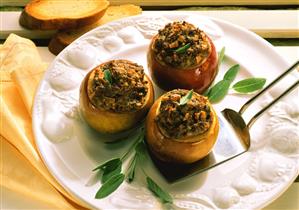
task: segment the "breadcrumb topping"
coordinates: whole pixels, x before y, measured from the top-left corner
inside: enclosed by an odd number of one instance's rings
[[[109,62],[95,68],[89,78],[88,87],[88,94],[89,98],[94,106],[108,110],[118,112],[124,112],[135,111],[141,109],[145,102],[145,98],[148,91],[147,81],[145,78],[144,70],[142,66],[127,60],[113,60]]]
[[[213,119],[211,110],[207,98],[203,96],[196,93],[193,94],[191,99],[184,105],[180,105],[180,99],[188,93],[188,90],[177,89],[169,92],[163,96],[158,113],[155,120],[160,130],[165,136],[175,138],[177,139],[189,136],[193,136],[205,133],[210,127],[212,123]]]
[[[203,63],[209,55],[211,51],[211,46],[207,36],[203,31],[197,28],[193,25],[184,21],[182,22],[175,22],[167,24],[163,29],[159,30],[158,34],[155,39],[153,45],[153,50],[155,54],[157,60],[161,63],[165,65],[169,65],[175,67],[182,68],[191,67]]]

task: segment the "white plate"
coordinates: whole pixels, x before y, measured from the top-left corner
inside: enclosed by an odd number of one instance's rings
[[[143,174],[138,170],[136,180],[131,184],[123,183],[118,190],[105,199],[93,199],[101,184],[95,178],[92,172],[93,168],[108,159],[120,156],[128,148],[129,142],[122,142],[118,144],[106,144],[102,143],[98,134],[87,126],[80,116],[78,110],[79,86],[85,74],[100,63],[115,58],[128,59],[143,65],[147,72],[146,52],[151,37],[168,22],[176,20],[184,20],[193,23],[208,33],[213,40],[218,51],[224,46],[226,47],[226,57],[217,77],[216,82],[220,79],[229,66],[238,63],[242,66],[236,81],[249,76],[265,77],[269,82],[289,66],[275,51],[271,45],[256,35],[242,28],[220,20],[196,15],[185,15],[181,13],[158,16],[149,15],[133,17],[110,23],[85,34],[59,54],[50,66],[36,94],[33,115],[33,125],[36,142],[41,155],[49,170],[63,187],[75,197],[91,208],[108,209],[155,209],[162,208],[161,204],[147,189]],[[146,172],[165,189],[170,192],[174,199],[174,207],[185,209],[220,208],[246,209],[261,208],[275,199],[288,188],[298,174],[299,141],[298,128],[298,119],[299,113],[298,102],[288,100],[288,103],[281,102],[251,128],[252,144],[250,151],[241,156],[208,171],[171,185],[167,183],[154,166],[150,159],[142,165]],[[246,96],[231,93],[220,103],[214,106],[220,112],[225,106],[237,110],[251,95]],[[258,110],[263,104],[259,103],[251,109]],[[276,94],[280,88],[274,88],[271,93]],[[268,101],[270,94],[261,101]],[[156,96],[161,92],[156,88]]]

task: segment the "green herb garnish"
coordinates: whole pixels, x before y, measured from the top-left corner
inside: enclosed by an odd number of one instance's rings
[[[141,127],[140,132],[136,137],[134,140],[134,142],[127,151],[122,157],[121,160],[125,160],[126,158],[134,148],[136,152],[136,148],[139,144],[141,142],[144,140],[145,132],[144,133],[144,128],[142,128]]]
[[[241,65],[237,64],[233,66],[229,68],[229,69],[225,74],[222,80],[217,83],[208,91],[207,95],[209,99],[212,103],[216,103],[222,100],[227,94],[229,90],[231,84],[236,77],[239,71]]]
[[[95,168],[93,171],[99,170],[103,170],[102,182],[103,184],[97,192],[95,196],[96,199],[100,199],[106,197],[115,191],[124,181],[125,177],[129,183],[133,181],[135,177],[135,173],[138,162],[142,161],[145,156],[146,150],[144,140],[144,129],[140,129],[140,133],[132,144],[127,152],[120,158],[115,158],[108,161]],[[154,195],[158,198],[164,203],[172,203],[173,200],[170,194],[165,191],[148,176],[142,168],[141,168],[146,178],[147,186],[150,191],[154,193]],[[133,158],[130,162],[127,170],[126,177],[122,172],[121,174],[122,164],[123,160],[125,159],[133,148],[135,149],[135,153]],[[190,100],[189,97],[192,98],[193,89],[187,93],[188,97],[184,100]]]
[[[233,82],[233,81],[236,77],[240,69],[240,65],[238,64],[237,64],[233,66],[229,68],[229,69],[225,74],[223,78],[223,80],[228,80],[230,83]]]
[[[130,184],[134,179],[135,175],[135,171],[138,159],[138,155],[136,152],[135,154],[132,160],[131,159],[128,169],[127,180]]]
[[[147,151],[146,148],[144,141],[141,141],[136,145],[135,150],[137,154],[138,154],[140,159],[144,158]]]
[[[116,190],[118,186],[116,186],[112,185],[110,189],[109,186],[105,183],[110,183],[112,178],[113,177],[121,175],[122,165],[123,161],[127,158],[130,152],[134,149],[136,150],[137,147],[140,142],[143,142],[144,138],[144,129],[140,129],[140,133],[135,137],[133,141],[134,141],[130,147],[121,158],[116,158],[109,160],[93,169],[92,171],[94,171],[101,170],[103,173],[101,178],[101,182],[103,183],[102,187],[99,190],[96,196],[96,198],[101,198],[105,197],[110,194],[115,190]],[[132,180],[133,182],[136,164],[137,163],[133,163],[132,167],[129,170],[128,176],[131,182]],[[121,184],[123,180],[122,179],[121,183],[119,179],[115,180],[118,184],[118,180],[120,182],[119,185]]]
[[[103,198],[109,195],[115,191],[122,183],[124,181],[125,175],[121,173],[116,175],[115,175],[109,178],[101,187],[97,192],[95,196],[97,199]]]
[[[237,64],[233,66],[229,68],[229,69],[225,74],[222,80],[218,82],[205,93],[205,97],[206,95],[212,103],[216,103],[222,100],[227,94],[232,83],[236,77],[240,69],[240,66],[241,65]],[[266,79],[262,78],[249,78],[240,81],[235,84],[234,84],[232,88],[236,91],[240,93],[250,93],[260,89],[265,85]],[[225,55],[225,47],[223,47],[219,53],[218,56],[218,66],[221,64]]]
[[[112,75],[109,69],[105,69],[103,72],[104,74],[104,78],[111,86],[113,82]]]
[[[137,163],[137,162],[141,161],[142,162],[144,160],[146,152],[147,152],[145,147],[144,140],[143,138],[141,141],[140,140],[136,146],[135,144],[135,154],[129,165],[128,170],[127,176],[127,180],[129,183],[132,182],[135,176],[135,171]]]
[[[191,44],[189,43],[187,43],[187,44],[173,51],[179,54],[183,54],[184,53],[190,48]]]
[[[264,78],[249,78],[240,81],[235,84],[234,84],[232,88],[236,91],[240,93],[250,93],[256,91],[260,89],[262,89],[266,82],[266,79]]]
[[[98,169],[103,170],[107,169],[110,170],[114,168],[118,165],[122,163],[121,162],[120,158],[116,158],[112,159],[98,166],[91,171],[93,171],[100,170]]]
[[[164,203],[172,203],[173,201],[173,200],[170,194],[165,191],[149,177],[148,176],[146,177],[147,185],[148,189],[152,191],[156,197],[157,197]]]
[[[185,96],[181,97],[179,104],[180,105],[186,105],[184,104],[188,103],[188,100],[189,102],[192,97],[193,93],[193,89],[189,91]]]
[[[117,165],[113,165],[113,167],[108,167],[103,170],[103,174],[102,177],[101,182],[104,183],[111,177],[113,176],[121,173],[122,166],[122,162],[120,160]]]
[[[228,92],[229,88],[231,83],[229,81],[225,80],[222,80],[217,83],[210,89],[208,93],[208,97],[211,103],[216,103],[223,99]]]
[[[224,58],[225,54],[225,47],[222,47],[221,51],[218,53],[218,66],[221,64]]]

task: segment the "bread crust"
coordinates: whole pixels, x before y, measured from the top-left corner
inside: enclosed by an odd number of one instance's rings
[[[43,30],[48,30],[69,29],[76,28],[84,26],[90,24],[94,23],[104,15],[109,5],[109,2],[105,0],[101,0],[101,6],[97,12],[77,18],[71,18],[73,17],[68,18],[60,17],[62,18],[45,19],[42,17],[38,17],[38,15],[34,13],[34,7],[38,6],[36,4],[40,2],[39,0],[38,0],[34,0],[27,4],[25,8],[22,12],[19,21],[20,25],[21,25],[26,28],[30,29]]]
[[[58,55],[64,48],[68,46],[68,43],[65,43],[63,39],[60,38],[59,33],[59,32],[57,33],[52,37],[48,46],[49,51],[55,55]]]

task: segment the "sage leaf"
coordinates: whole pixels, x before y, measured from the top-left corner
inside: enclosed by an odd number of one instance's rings
[[[141,140],[143,141],[138,142],[138,143],[135,148],[136,153],[139,155],[144,155],[146,151],[145,144],[143,140],[145,139]]]
[[[107,168],[103,169],[103,173],[102,177],[101,182],[104,183],[111,177],[113,176],[121,173],[122,166],[122,162],[118,162],[118,164],[114,165],[111,167],[105,167]]]
[[[218,56],[218,66],[221,64],[224,58],[225,54],[225,47],[223,47],[219,53]]]
[[[141,141],[136,145],[135,150],[138,155],[138,159],[141,161],[143,161],[145,157],[145,155],[147,152],[146,146],[144,142],[144,141],[145,140]]]
[[[123,182],[125,177],[125,175],[121,173],[122,174],[118,174],[111,177],[103,184],[97,192],[95,196],[96,199],[100,199],[105,197],[109,195],[115,191]]]
[[[228,92],[230,86],[233,81],[236,77],[240,69],[240,65],[238,64],[236,64],[228,69],[223,78],[224,79],[220,81],[214,85],[214,86],[204,93],[205,97],[206,95],[212,103],[216,103],[223,99]]]
[[[212,87],[208,93],[208,97],[211,103],[216,103],[222,100],[228,92],[230,86],[230,82],[227,80],[221,80]]]
[[[209,93],[211,88],[210,88],[205,91],[204,92],[202,95],[207,97]]]
[[[126,179],[130,184],[134,179],[135,175],[135,171],[138,157],[138,155],[136,152],[133,158],[130,162],[128,169],[127,179]]]
[[[130,153],[133,149],[136,149],[136,145],[138,145],[140,141],[143,141],[145,133],[144,134],[144,129],[140,129],[139,132],[140,133],[136,136],[135,137],[133,141],[134,142],[127,151],[122,157],[121,160],[125,160]]]
[[[113,81],[112,79],[112,75],[109,69],[105,69],[103,73],[104,73],[104,79],[111,85]]]
[[[155,196],[159,198],[163,203],[172,203],[173,201],[173,200],[170,194],[165,191],[152,180],[151,178],[147,176],[146,178],[147,184],[148,189],[152,192],[153,192]]]
[[[179,105],[183,105],[187,103],[188,103],[188,101],[192,98],[193,92],[193,90],[190,90],[185,96],[181,97],[179,104]]]
[[[191,45],[192,44],[188,43],[187,44],[173,51],[179,54],[185,53],[190,47]]]
[[[234,84],[232,88],[236,91],[240,93],[250,93],[256,91],[260,89],[262,89],[266,82],[266,79],[264,78],[249,78],[240,81]]]
[[[223,79],[226,80],[228,80],[231,84],[233,81],[236,77],[240,69],[240,66],[241,65],[237,64],[233,66],[229,68],[229,69],[225,74]]]
[[[116,158],[112,159],[98,166],[91,171],[101,170],[105,170],[107,167],[109,171],[110,169],[111,171],[111,167],[112,169],[114,168],[118,165],[122,163],[120,159],[121,158]]]

